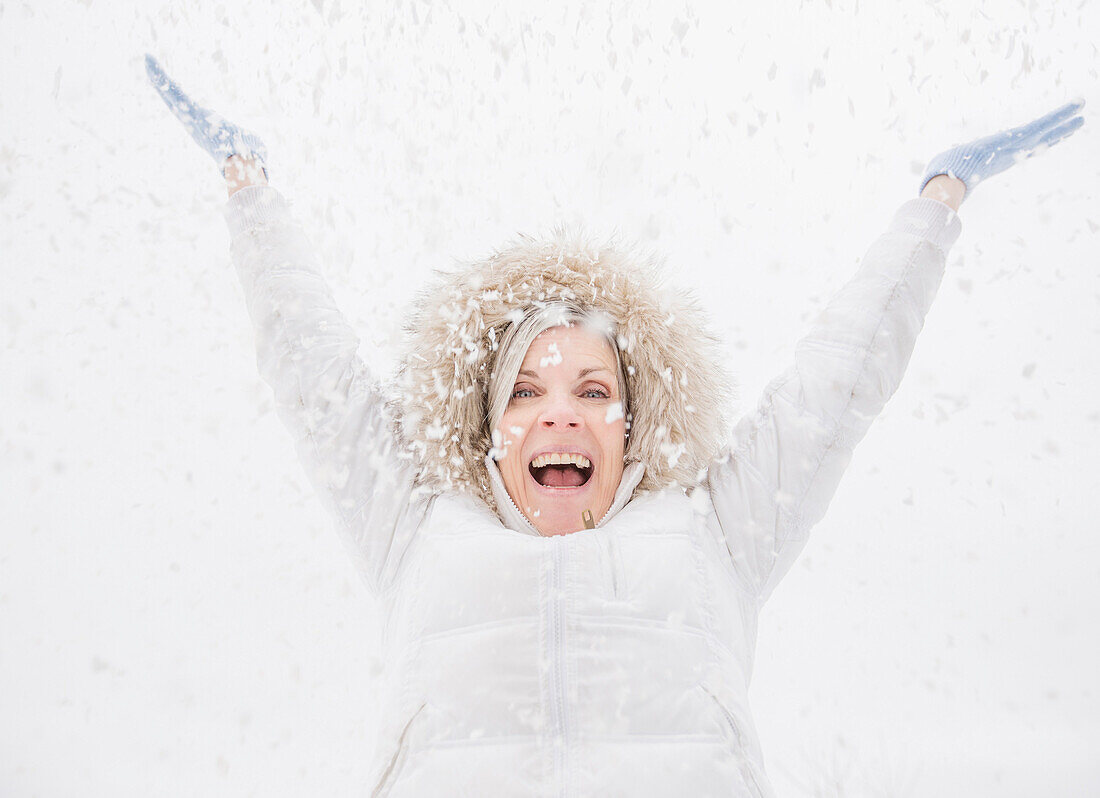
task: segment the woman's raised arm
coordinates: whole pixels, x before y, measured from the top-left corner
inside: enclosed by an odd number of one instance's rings
[[[256,333],[258,372],[273,390],[277,414],[296,440],[299,457],[312,484],[336,519],[371,588],[378,593],[391,583],[407,540],[428,508],[429,500],[415,489],[414,468],[398,451],[382,391],[358,355],[359,340],[335,304],[309,240],[292,217],[286,199],[267,184],[266,152],[262,140],[192,102],[151,57],[146,57],[150,81],[193,138],[214,159],[226,179],[230,197],[224,212],[232,239],[232,253]]]
[[[955,211],[977,183],[1069,135],[1081,126],[1080,102],[1069,104],[1031,123],[945,151],[932,160],[920,186],[922,197],[903,203],[888,229],[870,248],[854,276],[830,301],[795,348],[794,365],[767,386],[755,412],[746,415],[737,426],[728,455],[710,467],[709,485],[716,516],[740,582],[763,602],[798,556],[813,525],[823,517],[854,449],[900,383],[926,315],[942,280],[946,254],[962,229]]]

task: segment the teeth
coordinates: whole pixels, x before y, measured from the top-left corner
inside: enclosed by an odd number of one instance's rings
[[[531,465],[534,468],[541,468],[548,465],[572,464],[585,469],[592,467],[589,459],[582,455],[574,453],[551,453],[538,456],[532,460]]]

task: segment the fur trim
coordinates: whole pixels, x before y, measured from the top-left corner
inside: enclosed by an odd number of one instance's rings
[[[639,490],[695,486],[727,439],[735,389],[724,367],[724,354],[694,299],[684,291],[663,289],[658,261],[611,241],[599,244],[579,232],[558,228],[545,240],[524,236],[485,260],[449,273],[438,273],[432,285],[420,295],[406,324],[406,345],[392,399],[402,441],[418,462],[420,482],[437,489],[457,489],[475,494],[494,507],[484,459],[492,444],[487,421],[487,390],[502,333],[523,308],[560,300],[609,316],[618,327],[621,356],[628,375],[631,422],[625,459],[644,462],[646,469]]]

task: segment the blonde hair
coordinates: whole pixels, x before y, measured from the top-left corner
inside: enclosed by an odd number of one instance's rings
[[[487,388],[487,422],[490,435],[497,429],[511,398],[513,387],[529,348],[539,334],[554,327],[581,325],[593,332],[603,336],[614,353],[620,398],[629,441],[630,423],[628,385],[625,368],[620,353],[615,325],[607,315],[592,312],[566,302],[556,302],[539,306],[531,306],[525,312],[515,311],[515,320],[505,328],[493,363]]]

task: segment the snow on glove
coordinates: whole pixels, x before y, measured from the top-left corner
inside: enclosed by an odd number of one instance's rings
[[[227,158],[236,155],[257,160],[267,177],[266,161],[267,157],[266,147],[258,136],[235,125],[214,112],[195,104],[172,79],[168,77],[157,60],[152,56],[146,53],[145,62],[149,80],[169,108],[180,121],[196,143],[214,159],[224,176]]]
[[[920,192],[933,177],[943,174],[960,179],[966,186],[965,198],[978,182],[1007,169],[1018,161],[1030,157],[1070,135],[1083,125],[1084,118],[1075,114],[1084,106],[1084,100],[1075,100],[1048,114],[1027,124],[958,146],[937,155],[930,162],[921,181]]]

